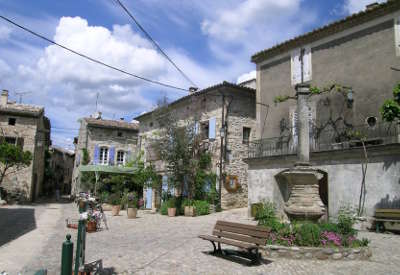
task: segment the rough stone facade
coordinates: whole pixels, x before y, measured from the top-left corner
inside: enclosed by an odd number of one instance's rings
[[[360,142],[337,140],[331,139],[323,144],[321,137],[328,136],[341,128],[341,134],[347,134],[343,129],[355,130],[362,129],[367,141],[366,145],[369,161],[366,179],[365,215],[373,216],[375,208],[381,203],[399,200],[399,167],[398,146],[400,141],[398,124],[383,125],[379,109],[385,99],[392,98],[392,89],[399,80],[398,72],[392,69],[400,66],[399,43],[400,36],[399,27],[400,6],[398,1],[390,1],[371,9],[279,45],[252,57],[257,65],[257,101],[270,107],[266,108],[257,103],[257,139],[268,138],[278,138],[265,146],[276,146],[263,155],[255,155],[248,160],[249,166],[249,203],[259,202],[264,199],[270,199],[277,203],[281,211],[291,189],[276,177],[283,169],[292,167],[298,159],[296,155],[296,146],[290,146],[284,150],[279,149],[281,138],[292,137],[297,126],[293,123],[296,119],[293,113],[297,101],[290,99],[283,103],[273,104],[276,96],[295,96],[295,89],[291,82],[293,78],[293,50],[309,47],[310,51],[310,79],[308,83],[312,86],[325,87],[334,83],[349,87],[352,94],[334,92],[312,96],[309,100],[310,113],[314,140],[310,140],[311,163],[314,167],[325,171],[326,175],[320,184],[320,192],[328,211],[328,216],[335,217],[340,207],[346,205],[357,206],[361,190],[362,172],[361,168],[365,161],[364,153]],[[380,125],[387,130],[378,133]],[[316,130],[320,131],[317,141]],[[367,123],[371,117],[374,123]]]
[[[2,131],[1,135],[5,138],[6,142],[9,142],[21,147],[25,151],[31,151],[33,159],[30,166],[16,172],[8,174],[3,181],[2,186],[6,191],[33,201],[41,194],[42,190],[44,175],[44,162],[45,152],[50,144],[50,121],[44,115],[44,108],[30,105],[18,104],[8,101],[8,91],[3,91],[1,96],[0,113],[0,126]]]
[[[203,142],[212,156],[212,169],[218,176],[221,150],[220,147],[220,129],[222,125],[222,94],[225,94],[225,119],[227,127],[227,134],[224,140],[224,144],[226,155],[223,159],[223,172],[229,175],[233,175],[238,177],[240,187],[237,191],[227,190],[225,183],[222,187],[222,207],[226,209],[247,206],[247,164],[241,160],[247,156],[248,145],[243,140],[243,135],[244,127],[248,128],[250,132],[250,140],[254,139],[255,135],[255,91],[251,88],[241,86],[224,82],[223,84],[217,85],[194,93],[169,104],[168,112],[177,120],[179,125],[183,125],[190,123],[198,122],[200,126],[199,134],[205,136]],[[161,176],[166,174],[165,168],[163,164],[149,147],[152,141],[156,138],[163,126],[163,119],[164,113],[160,113],[156,110],[135,118],[140,121],[140,130],[141,148],[145,153],[146,161],[154,163]],[[203,123],[209,123],[210,119],[215,119],[215,138],[211,139],[208,138],[208,133],[202,130]],[[158,197],[156,193],[152,198],[157,201]],[[159,205],[154,201],[153,208]]]
[[[52,146],[49,151],[50,151],[50,165],[51,169],[55,172],[55,182],[52,183],[53,185],[58,184],[61,192],[61,194],[70,194],[71,190],[72,176],[74,165],[74,160],[75,156],[73,152],[54,146]]]
[[[81,125],[79,131],[79,135],[75,143],[75,163],[73,171],[72,186],[71,194],[77,194],[80,190],[79,167],[86,164],[82,163],[83,159],[83,150],[86,149],[89,157],[89,165],[122,165],[131,160],[137,153],[138,133],[139,127],[136,122],[128,122],[121,120],[106,120],[101,118],[101,114],[97,114],[93,117],[87,118],[82,118],[80,121]],[[107,150],[105,162],[101,160],[100,153],[101,148],[106,148]],[[118,163],[118,152],[123,152],[123,163]]]

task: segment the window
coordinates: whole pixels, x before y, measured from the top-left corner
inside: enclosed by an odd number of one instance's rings
[[[243,127],[243,136],[242,143],[245,144],[249,144],[251,129],[252,128],[247,127]]]
[[[366,124],[367,122],[368,126],[372,128],[376,126],[377,122],[377,118],[372,116],[370,118],[369,116],[366,120]]]
[[[125,163],[125,152],[123,151],[118,151],[117,154],[117,165],[124,165]]]
[[[16,145],[16,137],[5,137],[5,142],[13,145]]]
[[[153,127],[153,122],[150,122],[149,125],[151,127]]]
[[[107,165],[108,163],[108,148],[106,147],[101,147],[100,150],[100,156],[99,161],[101,165]]]
[[[123,133],[119,131],[118,130],[117,135],[118,137],[122,137],[123,135]]]
[[[201,122],[200,127],[200,131],[201,139],[203,140],[209,138],[209,121],[204,121],[206,122]]]
[[[8,121],[8,125],[15,125],[16,123],[16,118],[9,118]]]

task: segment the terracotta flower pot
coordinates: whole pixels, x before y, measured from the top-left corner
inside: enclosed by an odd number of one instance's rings
[[[127,215],[129,219],[132,219],[137,217],[137,208],[127,208]]]
[[[120,211],[121,206],[119,205],[113,205],[112,208],[112,216],[118,216]]]
[[[89,232],[96,232],[97,228],[97,222],[95,221],[88,221],[86,225],[86,231]]]
[[[169,217],[173,217],[176,216],[176,208],[168,208],[168,215]]]
[[[184,211],[184,215],[190,217],[196,216],[195,215],[195,211],[193,206],[185,206]]]

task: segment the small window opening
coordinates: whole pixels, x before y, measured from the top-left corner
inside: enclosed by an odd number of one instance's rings
[[[201,139],[203,140],[208,139],[209,135],[209,121],[205,121],[200,123],[200,131]]]
[[[5,142],[13,145],[16,145],[16,138],[14,137],[5,137]]]
[[[16,118],[9,118],[8,121],[8,125],[15,125],[16,123]]]
[[[247,127],[243,127],[243,138],[242,143],[245,144],[249,144],[250,136],[251,128]]]
[[[153,122],[150,122],[149,125],[151,127],[153,127]]]
[[[118,137],[122,137],[123,135],[123,133],[118,131],[117,134]]]
[[[373,127],[376,126],[377,120],[377,118],[372,116],[370,118],[369,116],[366,120],[367,123],[369,127]]]

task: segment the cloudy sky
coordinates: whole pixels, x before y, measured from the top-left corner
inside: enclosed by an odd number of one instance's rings
[[[363,9],[372,0],[218,0],[122,0],[141,24],[184,72],[201,88],[223,81],[237,82],[255,75],[254,66],[250,61],[251,55],[285,40]],[[45,106],[46,115],[51,119],[53,144],[73,149],[72,140],[77,134],[78,118],[91,115],[96,109],[96,98],[99,93],[98,110],[103,112],[103,117],[111,119],[123,117],[128,120],[153,107],[157,99],[165,96],[173,100],[185,95],[184,91],[175,90],[150,84],[89,62],[54,45],[50,45],[0,19],[0,89],[8,89],[12,100],[19,100],[15,92],[31,92],[23,97],[23,103]],[[79,52],[135,74],[184,88],[191,86],[155,49],[114,0],[75,0],[63,1],[41,0],[0,0],[0,14]]]

